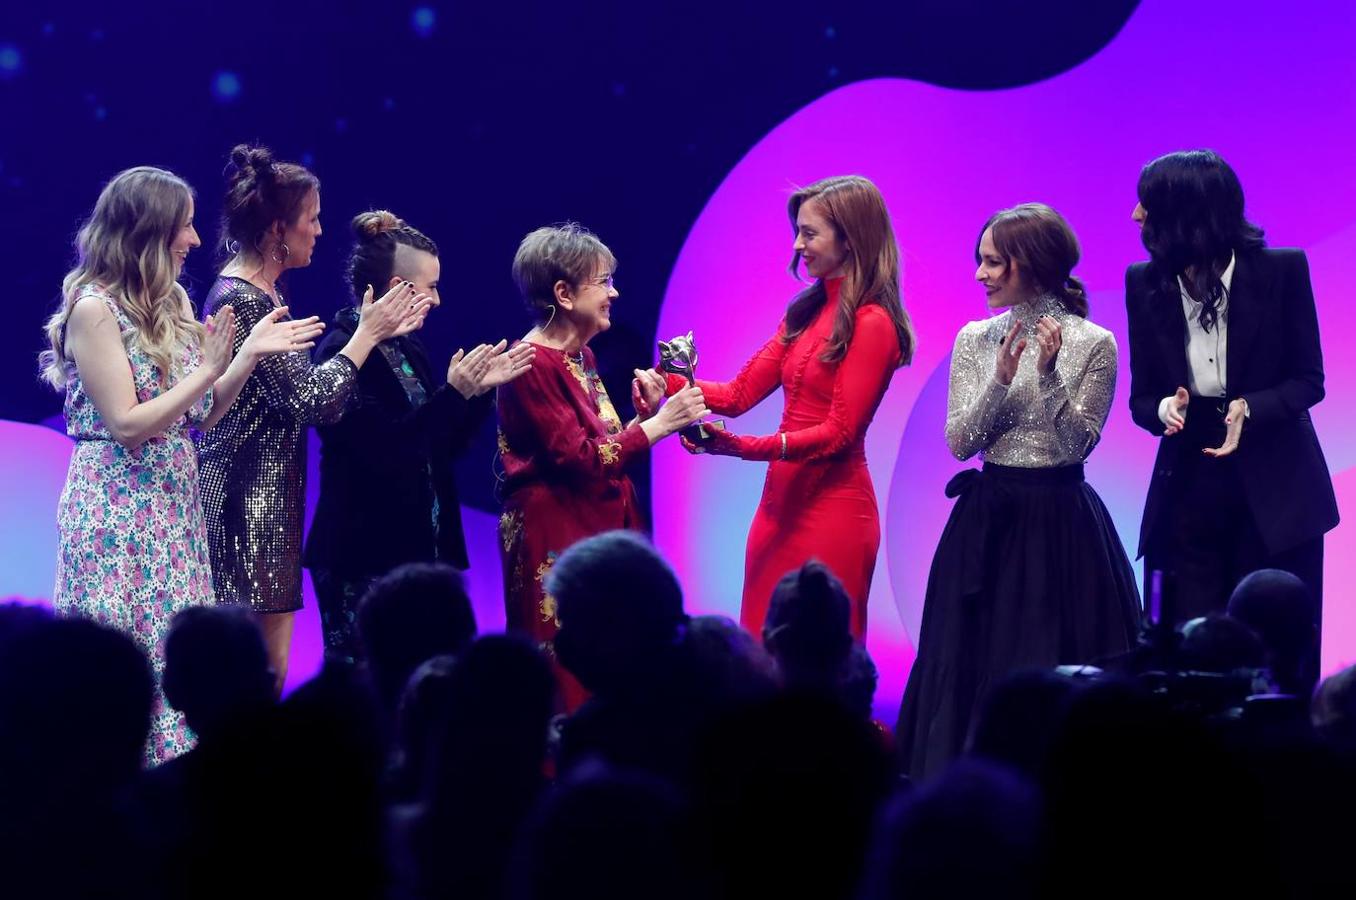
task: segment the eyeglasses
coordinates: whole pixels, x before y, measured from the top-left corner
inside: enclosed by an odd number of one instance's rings
[[[609,290],[614,289],[614,275],[610,274],[590,279],[585,283],[605,288]]]

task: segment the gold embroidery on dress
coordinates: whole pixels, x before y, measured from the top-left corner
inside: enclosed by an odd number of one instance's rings
[[[621,452],[621,444],[616,441],[608,441],[597,446],[598,452],[604,465],[613,465],[617,463],[620,458]]]
[[[579,359],[573,357],[568,353],[562,353],[563,359],[567,368],[585,391],[587,395],[590,389],[590,382],[582,364],[582,353]]]
[[[557,558],[557,554],[553,551],[548,553],[546,560],[538,565],[536,573],[536,579],[542,586],[542,597],[539,603],[539,611],[542,623],[551,622],[558,628],[560,624],[557,615],[557,602],[553,595],[545,590],[545,578],[553,566]]]
[[[599,417],[607,427],[609,434],[616,434],[622,430],[622,423],[611,401],[604,384],[596,370],[585,370],[582,361],[582,354],[578,359],[565,352],[563,357],[566,367],[584,390],[586,397],[593,397]]]
[[[609,433],[616,434],[622,430],[622,424],[613,404],[601,379],[596,372],[591,375],[596,392],[599,416],[608,428]]]
[[[500,518],[499,525],[499,531],[503,552],[509,553],[513,544],[517,541],[521,534],[523,526],[523,517],[521,512],[510,510],[503,513]]]
[[[497,430],[497,448],[500,455],[502,457],[510,453],[510,449],[505,435],[502,428]]]

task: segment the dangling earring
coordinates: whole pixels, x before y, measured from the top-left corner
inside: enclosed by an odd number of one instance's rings
[[[225,243],[225,248],[230,256],[236,256],[240,254],[241,246],[239,240],[231,239]]]
[[[290,257],[290,250],[286,244],[280,241],[271,253],[271,257],[274,262],[281,265]],[[282,254],[281,258],[278,257],[278,248],[281,248]]]

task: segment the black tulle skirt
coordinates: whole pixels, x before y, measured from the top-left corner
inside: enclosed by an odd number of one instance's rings
[[[918,652],[899,713],[897,739],[905,771],[918,780],[938,771],[961,752],[977,706],[992,685],[1018,670],[1090,662],[1129,650],[1136,638],[1140,622],[1140,597],[1133,572],[1105,505],[1084,479],[1082,465],[1035,469],[1014,468],[985,463],[983,470],[966,470],[952,479],[945,492],[957,500],[945,528],[929,574]]]

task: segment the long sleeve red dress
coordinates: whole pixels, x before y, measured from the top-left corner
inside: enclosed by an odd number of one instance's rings
[[[755,437],[714,430],[710,452],[771,463],[747,542],[741,625],[759,637],[774,587],[783,575],[815,557],[837,574],[853,600],[851,628],[858,640],[865,638],[867,601],[880,539],[879,513],[864,448],[865,433],[901,360],[901,348],[891,315],[879,304],[865,303],[857,308],[854,332],[844,358],[830,363],[820,359],[831,336],[842,278],[826,281],[827,299],[815,321],[788,345],[782,339],[786,323],[743,367],[734,380],[727,382],[697,380],[709,408],[719,415],[738,416],[768,397],[780,384],[785,392],[785,407],[778,434]]]
[[[532,369],[498,389],[498,449],[503,471],[500,540],[503,560],[507,629],[529,637],[550,654],[558,623],[554,598],[545,591],[544,580],[560,554],[578,540],[612,529],[643,529],[636,493],[624,467],[649,453],[650,442],[638,423],[623,427],[598,372],[595,359],[588,347],[574,354],[538,344]],[[584,695],[572,679],[563,678],[562,690],[569,706],[575,706]]]

